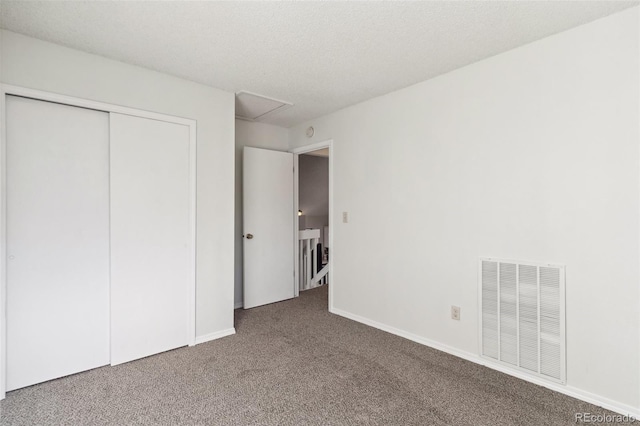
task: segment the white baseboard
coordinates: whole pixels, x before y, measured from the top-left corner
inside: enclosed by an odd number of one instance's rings
[[[640,420],[640,408],[627,405],[575,387],[546,381],[542,379],[504,367],[481,357],[477,354],[460,350],[444,344],[405,331],[340,309],[332,308],[330,312],[381,330],[407,339],[415,342],[450,354],[469,361],[476,363],[549,389],[569,396],[601,407],[620,414],[631,416]]]
[[[236,334],[235,328],[228,328],[230,329],[223,330],[205,335],[196,337],[195,342],[196,345],[214,340],[231,335]]]

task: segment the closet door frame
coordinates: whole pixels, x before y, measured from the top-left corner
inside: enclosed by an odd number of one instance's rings
[[[6,388],[6,291],[7,284],[6,263],[6,151],[6,96],[12,95],[84,108],[92,109],[112,113],[118,113],[188,126],[189,130],[189,267],[187,280],[189,291],[187,333],[189,346],[195,346],[195,310],[196,280],[196,136],[197,124],[195,120],[147,111],[96,101],[89,100],[6,84],[0,84],[0,234],[0,400],[5,398]]]

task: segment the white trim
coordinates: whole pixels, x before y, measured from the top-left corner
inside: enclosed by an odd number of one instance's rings
[[[236,309],[243,308],[243,302],[241,301],[234,303],[234,310]]]
[[[0,142],[0,291],[0,400],[5,398],[6,390],[6,147],[5,104],[7,95],[21,96],[33,99],[58,103],[112,113],[117,113],[189,126],[190,139],[189,144],[189,178],[190,192],[189,197],[190,219],[190,246],[188,279],[190,283],[188,298],[188,328],[187,332],[188,346],[196,345],[195,323],[196,309],[196,206],[197,124],[195,120],[158,113],[102,102],[90,100],[6,84],[0,84],[0,121],[1,125]]]
[[[483,298],[482,289],[482,284],[476,286],[477,296],[476,294],[477,306],[477,311],[478,319],[477,317],[478,325],[477,335],[478,340],[477,351],[478,355],[483,353],[483,335],[482,330],[483,326],[482,305],[482,296]],[[482,261],[478,262],[477,278],[477,282],[482,282]]]
[[[189,218],[189,231],[190,235],[188,283],[191,283],[188,290],[188,314],[187,333],[189,346],[194,346],[196,343],[196,290],[197,282],[196,273],[197,251],[197,146],[197,122],[194,120],[189,120],[189,133],[190,137],[189,144],[189,207],[190,211]]]
[[[299,222],[300,220],[298,215],[299,207],[299,156],[293,153],[293,184],[294,206],[294,220],[293,222],[294,226],[293,231],[294,239],[293,237],[294,253],[294,297],[298,297],[300,290],[300,256],[299,249],[300,245],[299,240]]]
[[[637,419],[640,419],[640,408],[624,404],[590,392],[574,387],[553,382],[548,382],[535,376],[530,375],[526,373],[509,369],[473,353],[461,350],[455,348],[430,339],[425,338],[409,332],[339,309],[334,308],[330,311],[335,314],[378,329],[435,349],[520,379],[586,402],[593,404],[620,414],[632,416]]]
[[[46,101],[108,112],[118,113],[168,122],[190,126],[195,125],[196,121],[191,119],[148,111],[119,105],[96,101],[73,97],[65,95],[27,88],[8,84],[0,84],[2,96],[6,96],[8,94]]]
[[[328,291],[328,308],[329,312],[333,312],[333,297],[336,280],[334,272],[335,256],[333,215],[334,207],[334,171],[333,140],[329,139],[324,141],[289,150],[289,152],[293,153],[295,158],[295,174],[294,179],[296,183],[296,189],[294,195],[294,210],[296,215],[295,226],[295,232],[296,240],[294,245],[295,267],[295,285],[299,290],[298,240],[297,238],[299,230],[299,221],[297,218],[297,212],[299,209],[298,190],[297,186],[298,180],[298,155],[314,151],[321,149],[328,148],[329,152],[329,215],[328,219],[329,223],[329,245],[330,249],[329,272],[328,272],[330,281]]]
[[[6,395],[6,289],[6,280],[7,276],[6,271],[6,142],[6,96],[5,88],[0,85],[0,192],[0,400],[4,399]]]
[[[296,148],[290,150],[288,151],[294,154],[302,154],[326,148],[331,148],[333,143],[333,139],[329,139],[324,141]]]
[[[640,310],[639,310],[637,319],[636,319],[638,327],[638,331],[640,334]],[[636,23],[640,18],[640,8],[637,8],[636,13]],[[640,115],[639,113],[637,122],[638,124],[638,130],[640,133]],[[640,32],[638,32],[637,41],[638,42],[637,46],[640,46],[640,36]],[[640,98],[640,84],[638,87],[638,98]],[[640,241],[640,233],[635,237]],[[640,293],[639,291],[638,302],[640,306]],[[640,47],[639,47],[637,52],[640,56]],[[640,379],[640,372],[637,376],[637,379]],[[638,400],[638,404],[640,407],[640,396]],[[640,182],[640,175],[638,175],[637,178]],[[638,267],[640,267],[640,260],[637,264]],[[640,287],[640,283],[638,283],[639,288]],[[640,387],[640,383],[638,386]],[[639,340],[640,342],[640,337]]]
[[[235,334],[236,332],[235,328],[231,328],[201,336],[197,336],[195,339],[195,343],[196,345],[204,343],[225,337],[231,335]]]

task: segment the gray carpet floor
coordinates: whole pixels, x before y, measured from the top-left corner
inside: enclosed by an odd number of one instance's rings
[[[246,311],[235,310],[237,334],[190,348],[183,348],[113,367],[104,367],[11,392],[0,404],[0,425],[493,425],[549,425],[574,424],[576,412],[609,413],[602,409],[512,377],[327,312],[327,288],[322,287],[302,293],[299,298]]]

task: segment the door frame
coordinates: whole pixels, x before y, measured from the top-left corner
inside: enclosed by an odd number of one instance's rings
[[[189,263],[188,280],[189,284],[187,334],[189,347],[195,345],[196,285],[196,170],[197,123],[195,120],[158,113],[102,102],[73,97],[39,90],[6,84],[0,84],[0,238],[0,401],[6,397],[6,289],[7,285],[6,262],[6,140],[6,96],[13,95],[77,107],[97,110],[109,113],[117,113],[183,125],[189,127],[189,214],[190,218],[189,229]]]
[[[294,154],[294,214],[296,219],[294,222],[294,255],[295,285],[295,297],[299,297],[300,280],[299,267],[299,245],[298,241],[299,229],[298,211],[299,209],[299,155],[318,150],[328,148],[329,154],[329,226],[329,246],[334,253],[334,229],[333,216],[334,203],[333,150],[333,139],[327,140],[288,150]],[[334,264],[333,260],[329,260],[329,272],[330,280],[331,280],[328,291],[328,308],[329,312],[333,312],[333,290],[335,285]],[[335,255],[330,253],[330,259],[335,259]]]

